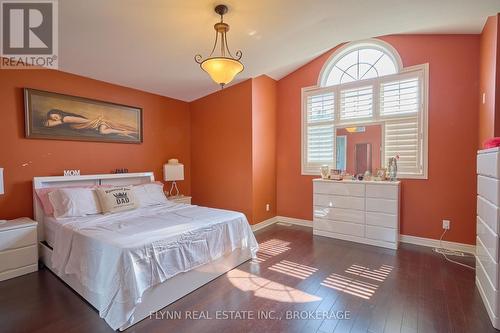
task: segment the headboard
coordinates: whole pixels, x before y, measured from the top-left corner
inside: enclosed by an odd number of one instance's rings
[[[36,189],[54,187],[96,185],[133,185],[154,182],[154,172],[143,172],[141,173],[107,174],[73,176],[61,176],[39,177],[33,178],[33,198],[34,218],[38,223],[38,240],[41,241],[45,240],[45,236],[43,226],[44,213],[40,202],[35,192]]]

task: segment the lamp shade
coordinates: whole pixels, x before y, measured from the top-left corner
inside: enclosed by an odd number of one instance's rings
[[[164,181],[173,181],[184,180],[184,165],[179,163],[174,164],[168,163],[164,165]]]
[[[224,85],[229,83],[233,80],[235,76],[243,70],[243,65],[238,61],[230,58],[220,57],[215,57],[207,59],[201,63],[201,68],[209,74],[213,81],[219,84]]]
[[[3,172],[3,168],[0,168],[0,195],[4,194],[4,189]]]

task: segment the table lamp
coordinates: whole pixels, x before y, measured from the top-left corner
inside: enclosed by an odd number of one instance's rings
[[[169,196],[179,196],[179,190],[175,181],[184,180],[184,165],[180,163],[177,159],[169,159],[167,164],[164,164],[164,181],[173,181],[169,192],[168,193]],[[173,194],[175,189],[175,195]]]

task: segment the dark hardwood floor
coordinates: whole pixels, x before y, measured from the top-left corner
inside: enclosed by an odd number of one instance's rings
[[[423,332],[494,332],[474,282],[474,272],[447,262],[428,248],[402,244],[397,251],[314,236],[308,228],[293,226],[274,225],[256,233],[261,247],[258,260],[245,263],[162,310],[154,318],[143,320],[125,332]],[[0,283],[0,332],[113,332],[94,309],[49,271],[44,270]],[[182,319],[167,319],[177,316]],[[265,319],[266,314],[273,319]]]

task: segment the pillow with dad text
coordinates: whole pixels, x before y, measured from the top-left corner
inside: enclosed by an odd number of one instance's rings
[[[103,213],[114,213],[134,209],[138,207],[139,205],[133,190],[132,186],[115,186],[117,187],[99,188],[95,189],[102,209]]]

